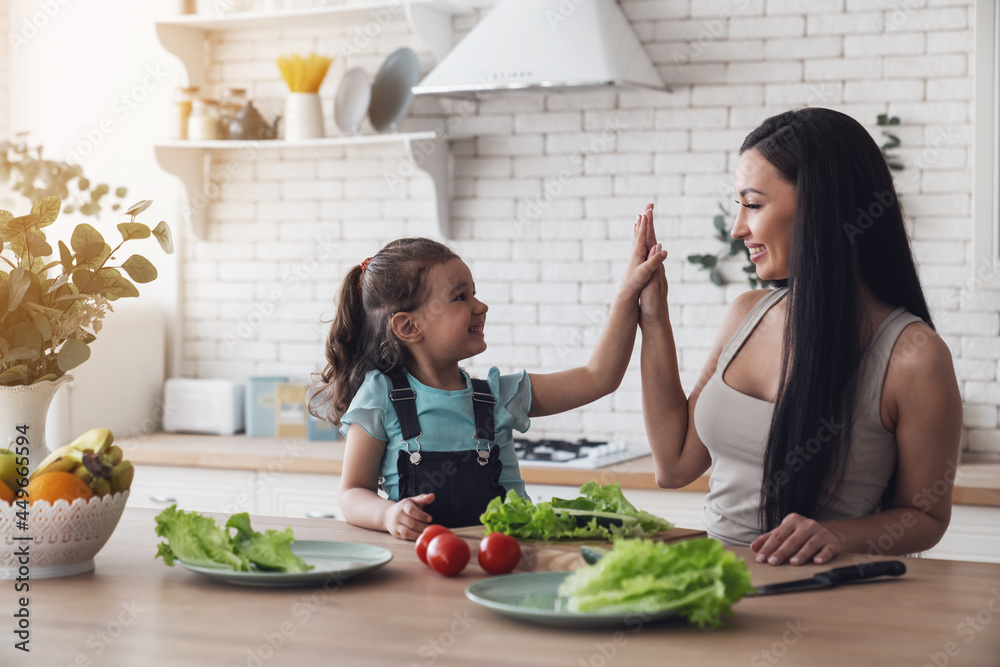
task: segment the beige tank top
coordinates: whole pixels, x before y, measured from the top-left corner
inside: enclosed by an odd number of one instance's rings
[[[716,371],[706,384],[698,399],[694,419],[697,431],[712,457],[712,471],[702,516],[703,525],[709,535],[729,545],[747,546],[763,532],[758,520],[764,457],[774,404],[739,392],[722,381],[725,370],[768,310],[787,294],[787,288],[780,288],[766,295],[754,306],[721,352]],[[888,363],[897,338],[907,325],[923,321],[900,306],[885,318],[874,334],[861,364],[861,377],[855,407],[855,422],[851,436],[851,450],[840,491],[833,504],[817,520],[822,521],[858,518],[873,513],[895,469],[897,456],[895,434],[885,429],[880,416],[881,394]],[[814,452],[838,425],[827,422],[818,428],[815,440],[807,441],[799,453],[804,457]]]

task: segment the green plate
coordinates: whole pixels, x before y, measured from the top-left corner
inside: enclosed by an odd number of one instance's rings
[[[563,627],[610,627],[624,625],[633,626],[677,617],[679,613],[675,610],[647,613],[638,611],[625,613],[583,612],[572,612],[565,609],[565,598],[559,598],[557,594],[559,586],[570,572],[536,572],[490,577],[477,582],[466,588],[466,596],[474,602],[504,615],[525,621]]]
[[[364,544],[328,541],[294,541],[291,547],[293,552],[315,568],[306,573],[290,573],[257,571],[243,572],[189,565],[177,560],[178,564],[187,569],[210,578],[234,584],[265,587],[284,587],[322,584],[328,580],[339,582],[356,575],[382,567],[393,559],[393,553],[386,549]]]

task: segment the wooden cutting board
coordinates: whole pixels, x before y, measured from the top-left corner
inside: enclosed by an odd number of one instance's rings
[[[586,545],[610,548],[612,543],[585,539],[579,539],[552,541],[539,541],[519,539],[523,558],[514,570],[518,572],[561,571],[577,569],[586,565],[580,553],[580,547]],[[707,536],[705,531],[675,527],[671,530],[659,533],[655,539],[662,542],[673,542]],[[476,556],[478,543],[485,535],[485,527],[481,525],[453,529],[455,534],[469,541],[473,560]]]

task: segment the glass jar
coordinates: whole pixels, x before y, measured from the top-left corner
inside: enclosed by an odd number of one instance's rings
[[[219,138],[219,125],[218,100],[206,98],[195,98],[192,102],[192,110],[188,124],[188,139],[193,140],[213,140]]]
[[[240,111],[247,103],[246,89],[242,88],[225,88],[222,92],[219,108],[219,137],[228,140],[230,123]]]
[[[183,140],[188,138],[188,126],[189,120],[192,110],[192,102],[195,96],[198,91],[198,87],[179,87],[174,90],[173,104],[168,134],[170,139],[179,140]]]

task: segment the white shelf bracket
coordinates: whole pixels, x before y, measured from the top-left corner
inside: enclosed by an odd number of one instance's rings
[[[441,135],[434,139],[410,140],[406,142],[406,150],[413,165],[430,176],[435,187],[437,228],[440,238],[447,240],[450,236],[450,216],[449,163],[448,136]]]
[[[428,47],[432,53],[436,62],[440,62],[451,49],[453,44],[452,14],[425,6],[412,4],[408,2],[405,4],[407,21],[413,31]]]
[[[187,27],[158,23],[156,29],[159,41],[167,51],[178,58],[182,64],[187,77],[187,86],[203,86],[205,82],[204,69],[205,47],[205,36],[204,31]]]
[[[179,213],[192,237],[203,241],[206,236],[205,224],[206,210],[211,201],[212,190],[209,186],[211,158],[209,150],[158,146],[155,149],[157,161],[164,170],[178,177],[184,186],[184,196],[179,205]]]

